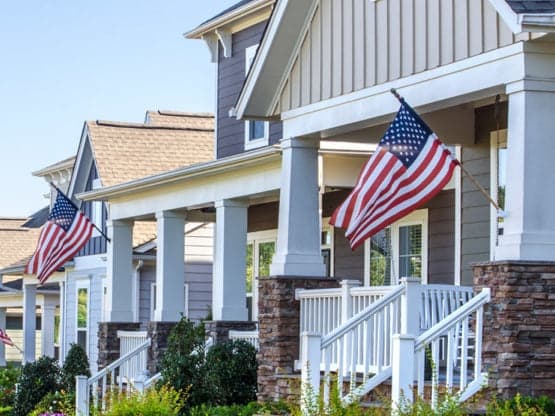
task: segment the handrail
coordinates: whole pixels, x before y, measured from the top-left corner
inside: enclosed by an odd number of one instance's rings
[[[151,345],[151,340],[150,338],[140,345],[134,350],[127,353],[123,356],[119,358],[93,376],[88,379],[88,384],[90,385],[95,382],[99,380],[113,370],[118,367],[126,361],[131,358],[132,358],[140,353]]]
[[[317,297],[327,297],[338,296],[342,294],[341,288],[331,288],[327,289],[296,289],[295,294],[295,299],[298,300],[305,299],[309,299]]]
[[[353,327],[359,324],[371,315],[384,307],[388,304],[401,297],[405,289],[405,286],[399,285],[391,290],[391,292],[361,311],[349,319],[344,323],[324,337],[321,342],[321,347],[322,349],[327,347],[348,333],[351,329]]]
[[[144,388],[148,388],[151,385],[162,378],[162,376],[161,372],[159,372],[153,376],[145,381],[144,384]]]
[[[471,314],[486,303],[490,301],[490,288],[483,288],[480,294],[479,294],[462,306],[450,314],[441,321],[416,338],[415,343],[415,349],[417,350],[421,349],[430,342],[450,328],[467,315]]]

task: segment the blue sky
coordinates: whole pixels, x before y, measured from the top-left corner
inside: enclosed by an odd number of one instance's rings
[[[0,216],[26,216],[47,204],[42,195],[49,190],[44,180],[32,176],[31,172],[75,154],[84,120],[91,119],[142,121],[147,109],[194,111],[214,111],[214,66],[209,61],[208,49],[202,41],[184,39],[182,34],[231,5],[238,0],[165,0],[158,2],[142,0],[99,0],[88,2],[63,0],[29,0],[2,3],[0,18],[0,193]]]

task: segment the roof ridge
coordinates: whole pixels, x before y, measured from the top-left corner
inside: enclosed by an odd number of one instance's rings
[[[114,121],[100,120],[93,121],[97,126],[110,127],[131,128],[153,130],[168,130],[189,131],[212,132],[215,130],[212,128],[205,128],[197,127],[199,128],[185,127],[171,126],[153,125],[141,123],[125,122]]]
[[[156,110],[156,111],[159,115],[168,116],[181,117],[204,118],[214,118],[214,114],[213,113],[205,112],[183,112],[167,110]]]

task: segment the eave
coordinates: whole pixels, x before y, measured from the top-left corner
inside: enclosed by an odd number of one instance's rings
[[[185,167],[125,183],[99,189],[79,194],[78,198],[84,201],[99,200],[109,201],[109,200],[126,196],[135,193],[155,188],[159,186],[180,182],[195,178],[201,176],[206,176],[231,172],[251,166],[255,166],[279,159],[280,155],[280,149],[275,147],[266,147],[252,151],[201,164]]]

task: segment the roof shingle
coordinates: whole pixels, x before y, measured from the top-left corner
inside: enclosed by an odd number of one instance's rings
[[[26,258],[34,252],[40,231],[40,228],[25,228],[21,227],[28,219],[12,219],[0,218],[0,269],[4,268],[21,259]]]
[[[147,111],[145,117],[145,124],[154,126],[169,127],[175,127],[197,129],[214,129],[214,116],[210,113],[193,113],[156,110],[158,111]]]

